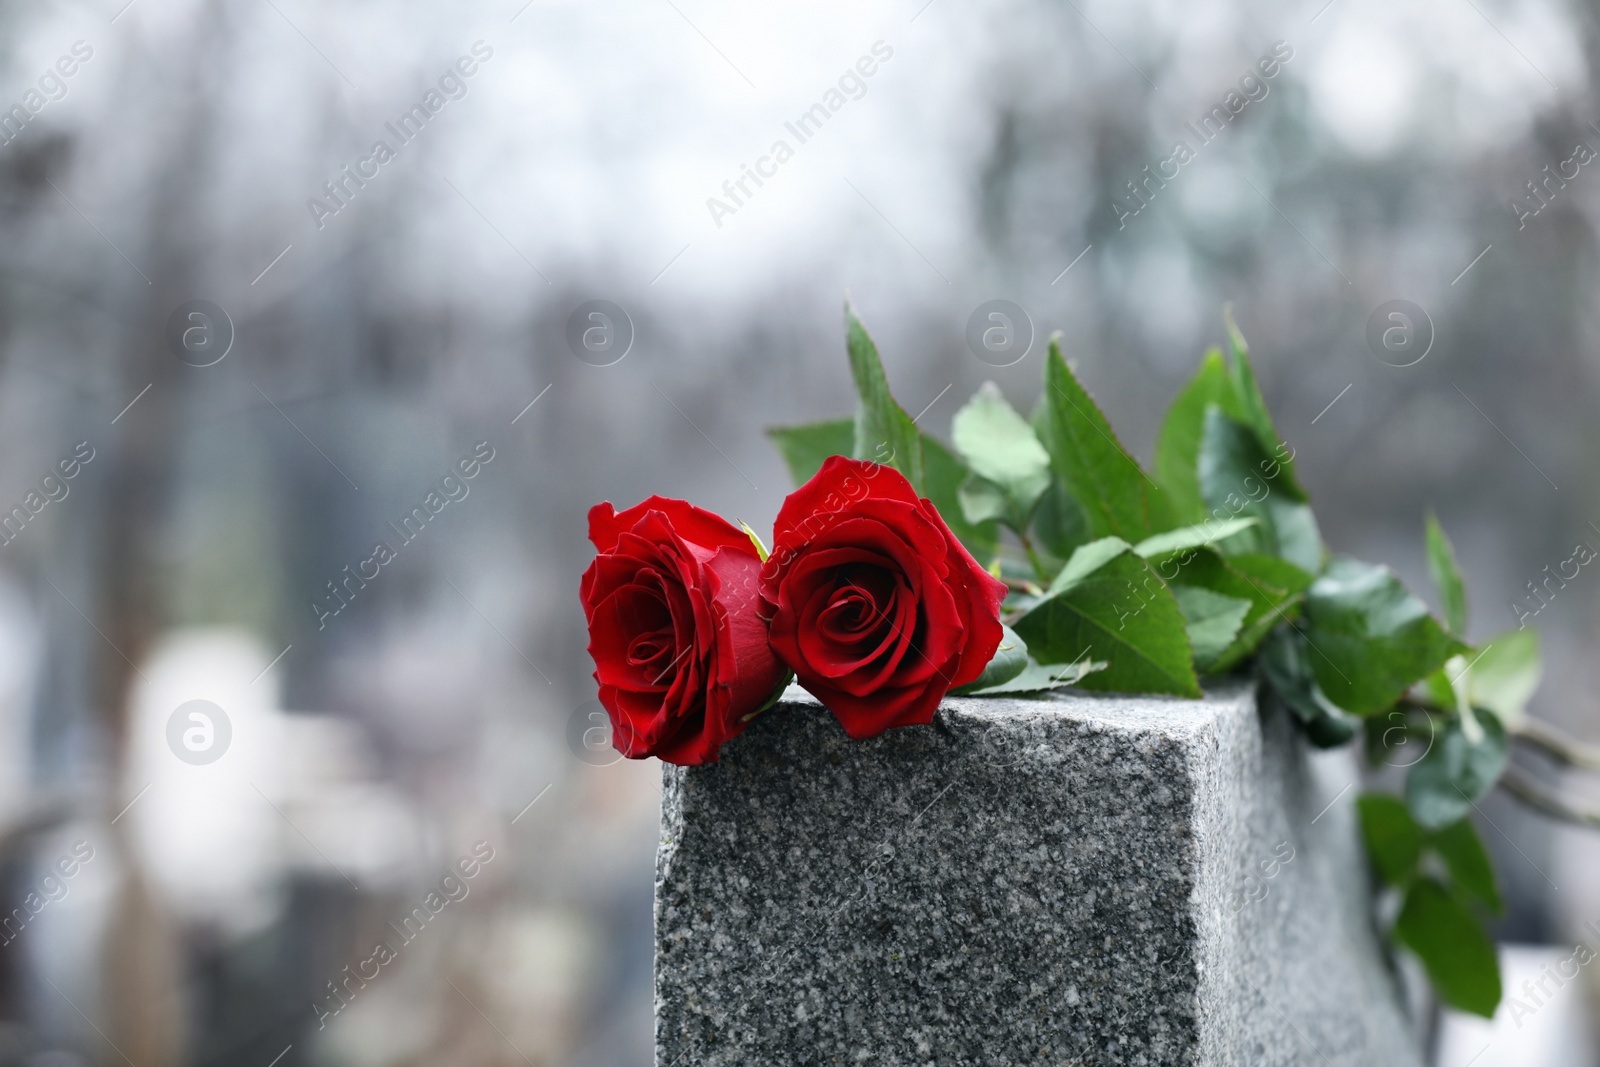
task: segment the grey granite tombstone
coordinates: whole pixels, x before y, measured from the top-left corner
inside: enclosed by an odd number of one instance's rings
[[[1352,809],[1357,772],[1349,752],[1312,753],[1279,711],[1258,712],[1252,691],[1241,686],[1213,690],[1203,701],[1059,694],[1048,699],[947,699],[937,722],[852,743],[823,708],[797,690],[729,746],[716,766],[666,769],[656,887],[656,1067],[831,1065],[1328,1065],[1421,1067],[1412,1031],[1372,928],[1364,862]]]

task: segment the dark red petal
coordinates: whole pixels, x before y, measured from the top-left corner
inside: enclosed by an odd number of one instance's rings
[[[852,694],[839,689],[824,686],[811,692],[834,714],[851,739],[864,740],[895,727],[930,723],[944,694],[942,690],[931,687],[883,688],[867,696]]]
[[[918,496],[904,476],[892,468],[872,463],[835,456],[827,459],[814,477],[787,497],[774,524],[774,556],[779,544],[811,541],[855,504],[868,499],[893,499],[916,505]]]
[[[631,531],[649,512],[657,512],[663,517],[675,537],[695,546],[713,551],[724,547],[756,557],[756,550],[748,536],[742,530],[718,516],[679,499],[654,496],[617,514],[609,502],[598,504],[589,511],[590,539],[601,553],[612,551],[621,533]]]
[[[784,666],[773,653],[768,637],[768,627],[758,613],[759,599],[755,588],[760,562],[756,557],[720,550],[708,564],[714,602],[719,606],[715,653],[716,670],[711,682],[727,690],[727,708],[730,724],[725,740],[743,729],[742,717],[755,710],[772,692],[785,673]]]

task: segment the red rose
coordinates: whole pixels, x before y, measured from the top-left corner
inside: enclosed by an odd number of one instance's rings
[[[716,761],[721,746],[744,728],[743,717],[760,707],[786,673],[769,648],[765,624],[760,617],[757,584],[761,561],[749,536],[723,519],[679,500],[653,497],[619,514],[606,502],[589,511],[590,538],[600,553],[582,577],[580,590],[588,625],[600,701],[611,717],[614,747],[631,758],[655,756],[673,764],[696,765]]]
[[[761,571],[761,593],[774,653],[795,672],[797,679],[835,714],[850,737],[863,740],[894,726],[929,722],[948,689],[976,680],[992,657],[1002,636],[999,612],[1006,587],[982,569],[954,536],[931,503],[920,498],[899,471],[876,464],[832,456],[809,482],[788,496],[776,520],[773,553]]]

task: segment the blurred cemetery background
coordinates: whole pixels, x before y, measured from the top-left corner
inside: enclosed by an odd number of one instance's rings
[[[1600,738],[1599,576],[1587,570],[1539,602],[1527,586],[1600,536],[1595,421],[1600,375],[1595,226],[1600,219],[1600,9],[1558,0],[1196,0],[905,0],[744,5],[715,0],[474,0],[466,5],[288,0],[0,1],[0,514],[0,790],[0,911],[28,916],[0,934],[0,1065],[643,1066],[651,1061],[651,897],[660,767],[619,760],[603,746],[577,594],[589,505],[663,492],[766,528],[789,485],[763,427],[842,413],[851,402],[840,319],[847,293],[876,335],[900,400],[942,436],[954,409],[988,378],[1024,410],[1037,398],[1044,337],[1053,330],[1131,447],[1148,458],[1160,416],[1232,305],[1332,548],[1391,565],[1427,598],[1422,518],[1434,506],[1463,557],[1476,639],[1510,627],[1536,606],[1548,670],[1534,711],[1581,737]],[[1495,796],[1483,827],[1512,900],[1498,936],[1519,946],[1517,981],[1600,916],[1600,837],[1549,825]],[[1587,971],[1540,1032],[1443,1026],[1442,1064],[1593,1063]],[[968,317],[993,298],[1023,307],[1036,340],[1009,366],[968,349]],[[580,359],[568,342],[571,316],[596,299],[621,307],[632,338],[622,359]],[[1395,299],[1421,308],[1414,359],[1369,345],[1369,320]]]

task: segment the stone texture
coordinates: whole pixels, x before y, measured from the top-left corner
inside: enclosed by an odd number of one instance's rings
[[[798,689],[727,748],[717,766],[666,769],[656,888],[656,1067],[831,1065],[1329,1065],[1421,1067],[1413,1036],[1374,934],[1352,802],[1357,772],[1349,752],[1310,753],[1280,710],[1258,711],[1251,690],[1236,685],[1197,701],[1063,694],[1040,700],[949,699],[935,722],[852,743],[824,710]]]

